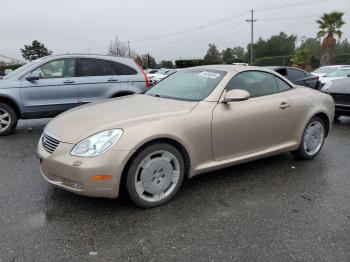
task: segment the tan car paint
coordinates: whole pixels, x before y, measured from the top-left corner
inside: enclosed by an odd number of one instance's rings
[[[186,151],[190,160],[189,177],[208,171],[280,153],[297,149],[301,140],[303,130],[310,119],[318,113],[325,113],[331,124],[334,114],[334,104],[331,96],[310,89],[299,87],[278,94],[255,98],[240,102],[222,103],[225,92],[225,86],[232,77],[240,71],[255,70],[265,71],[276,74],[270,70],[253,67],[219,66],[200,67],[227,71],[226,75],[213,92],[204,100],[200,102],[190,102],[140,95],[135,95],[88,105],[71,110],[59,116],[48,124],[47,130],[63,141],[53,154],[46,153],[39,141],[38,152],[42,159],[42,174],[50,182],[77,193],[90,196],[117,197],[119,193],[119,185],[122,173],[127,162],[138,149],[149,142],[159,139],[171,139],[181,145]],[[94,134],[112,128],[120,128],[125,131],[119,141],[108,151],[100,156],[89,158],[74,157],[69,154],[73,145]],[[75,177],[82,185],[82,189],[76,190],[65,186],[59,181],[63,178],[74,180]],[[108,175],[113,175],[113,181],[107,182],[100,182],[90,181],[88,177],[102,173]],[[284,108],[279,108],[282,102],[290,103],[290,107]],[[81,161],[80,167],[73,164],[77,161]]]

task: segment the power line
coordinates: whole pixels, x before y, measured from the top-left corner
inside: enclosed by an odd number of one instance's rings
[[[206,27],[212,26],[218,24],[228,21],[234,18],[238,18],[244,16],[246,13],[246,11],[238,13],[237,13],[233,15],[208,23],[199,25],[191,28],[186,29],[171,33],[160,35],[152,37],[144,38],[140,39],[136,39],[132,42],[137,42],[148,41],[161,38],[164,38],[177,35],[179,34],[188,33],[193,31],[200,30]]]
[[[142,38],[133,40],[133,43],[138,42],[144,42],[154,40],[171,37],[174,36],[189,33],[193,31],[201,30],[204,28],[212,26],[229,21],[233,19],[239,18],[245,15],[250,10],[245,10],[245,11],[217,20],[204,24],[178,31],[170,33],[155,36],[151,37]],[[343,0],[306,0],[298,2],[280,4],[276,5],[264,6],[256,8],[255,11],[263,12],[266,11],[275,10],[293,7],[298,7],[310,5],[320,4],[337,1],[345,1]]]

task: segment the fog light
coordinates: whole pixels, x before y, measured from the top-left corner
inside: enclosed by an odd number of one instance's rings
[[[101,181],[108,180],[112,179],[112,176],[110,175],[97,175],[95,176],[91,176],[90,179],[94,181]]]

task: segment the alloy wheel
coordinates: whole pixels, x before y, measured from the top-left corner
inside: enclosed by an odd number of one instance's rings
[[[163,150],[159,150],[148,155],[141,161],[137,169],[135,179],[135,185],[136,191],[139,197],[144,200],[150,202],[158,202],[164,199],[170,195],[174,190],[179,182],[180,176],[180,166],[179,161],[175,155],[168,151]]]
[[[312,156],[317,154],[321,148],[325,137],[324,126],[318,121],[312,121],[308,126],[305,132],[304,137],[304,147],[305,151],[308,155]]]
[[[3,132],[8,129],[11,125],[11,116],[9,112],[2,108],[0,108],[0,132]]]

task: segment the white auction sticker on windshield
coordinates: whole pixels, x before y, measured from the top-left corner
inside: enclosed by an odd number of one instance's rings
[[[204,72],[199,73],[199,76],[210,78],[215,79],[220,76],[220,74],[212,72],[206,71],[202,71]]]

